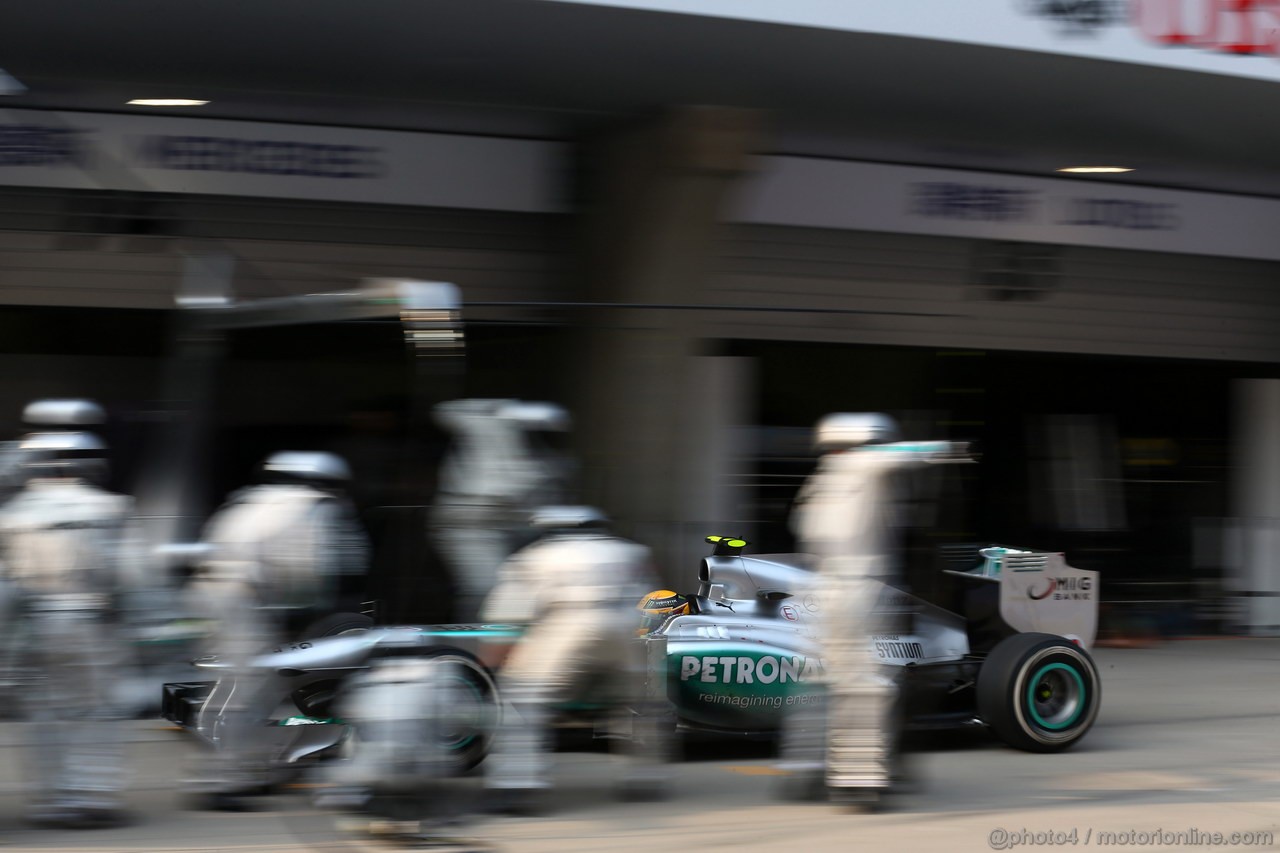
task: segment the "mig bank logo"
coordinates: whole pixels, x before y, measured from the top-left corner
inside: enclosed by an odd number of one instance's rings
[[[1027,591],[1028,598],[1037,601],[1048,599],[1059,600],[1087,600],[1091,599],[1092,581],[1089,577],[1065,577],[1053,578],[1045,578],[1046,586],[1037,592],[1037,584],[1032,584]]]
[[[1056,587],[1056,580],[1050,577],[1047,581],[1047,585],[1043,592],[1037,593],[1034,585],[1028,588],[1028,597],[1033,600],[1043,600],[1053,593]]]

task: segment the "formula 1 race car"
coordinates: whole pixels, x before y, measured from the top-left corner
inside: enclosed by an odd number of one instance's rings
[[[880,633],[872,637],[869,653],[884,665],[884,673],[898,684],[908,728],[922,729],[984,724],[1009,746],[1036,752],[1060,751],[1081,739],[1096,719],[1100,697],[1099,674],[1088,652],[1097,627],[1097,574],[1067,566],[1062,555],[992,546],[972,555],[982,561],[969,571],[946,571],[962,585],[963,615],[936,606],[902,590],[882,585],[878,604]],[[663,638],[664,665],[669,696],[681,721],[688,726],[745,733],[778,731],[789,707],[821,700],[820,693],[807,688],[823,672],[816,629],[822,603],[806,592],[812,579],[809,558],[804,555],[741,556],[745,541],[711,536],[716,551],[700,564],[698,593],[690,598],[690,613],[669,619],[653,633]]]
[[[893,629],[872,637],[870,651],[899,686],[909,728],[924,729],[985,725],[1010,747],[1046,753],[1067,748],[1085,735],[1098,714],[1101,684],[1089,651],[1097,625],[1097,574],[1067,566],[1061,554],[994,547],[980,549],[980,564],[968,571],[947,571],[963,586],[963,615],[936,606],[896,588],[884,586],[879,601],[880,623]],[[667,695],[682,728],[745,735],[769,735],[779,731],[789,707],[823,701],[814,684],[823,671],[816,630],[821,603],[805,592],[813,575],[805,555],[742,555],[745,541],[712,536],[716,550],[700,564],[698,592],[689,597],[689,613],[672,616],[640,640],[647,645],[650,684]],[[450,701],[450,718],[438,745],[462,768],[474,767],[486,756],[502,703],[493,674],[482,661],[486,642],[510,643],[519,637],[519,629],[500,625],[433,626],[375,628],[290,644],[260,657],[254,664],[261,677],[254,691],[257,714],[277,728],[275,763],[282,768],[336,754],[350,726],[334,715],[335,702],[358,674],[376,673],[381,662],[412,658],[446,669],[446,678],[461,688]],[[238,688],[232,678],[164,686],[163,716],[215,744],[227,695]],[[574,696],[565,713],[580,721],[606,708],[591,692]],[[196,665],[214,674],[227,668],[223,662],[205,659]]]
[[[460,771],[475,766],[486,756],[498,720],[499,694],[492,673],[481,661],[483,642],[496,638],[511,642],[519,636],[517,628],[496,625],[435,625],[431,626],[355,627],[324,637],[285,644],[258,657],[251,666],[255,674],[248,711],[276,731],[258,741],[274,753],[266,759],[282,779],[301,766],[338,755],[350,732],[348,723],[336,715],[344,697],[356,689],[380,682],[384,671],[393,679],[401,676],[405,660],[436,669],[433,675],[459,689],[450,690],[449,722],[437,739],[438,753],[447,756]],[[228,663],[209,656],[194,662],[195,667],[215,679],[163,685],[162,716],[212,746],[218,745],[229,699],[242,689]]]

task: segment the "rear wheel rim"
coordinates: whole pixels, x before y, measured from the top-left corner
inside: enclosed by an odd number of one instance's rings
[[[1051,732],[1061,732],[1070,728],[1081,718],[1087,704],[1087,690],[1083,678],[1076,668],[1059,661],[1042,665],[1028,681],[1025,698],[1029,713],[1036,726]]]

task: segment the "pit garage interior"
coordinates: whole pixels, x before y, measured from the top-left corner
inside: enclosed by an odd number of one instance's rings
[[[756,551],[790,551],[794,546],[786,521],[796,489],[814,465],[808,430],[823,413],[844,409],[884,410],[897,416],[907,437],[975,441],[979,464],[909,477],[905,494],[906,566],[912,586],[944,596],[936,577],[946,544],[999,542],[1065,551],[1074,565],[1103,571],[1103,595],[1119,612],[1140,614],[1148,630],[1206,633],[1230,629],[1220,535],[1231,512],[1233,401],[1239,380],[1278,378],[1280,370],[1261,357],[1270,342],[1208,332],[1244,314],[1276,311],[1266,300],[1275,264],[1121,251],[843,231],[738,225],[718,237],[708,300],[746,310],[707,310],[695,358],[716,362],[735,393],[707,389],[708,397],[732,403],[724,515],[681,525],[696,554],[702,535],[725,528],[750,538]],[[3,275],[13,302],[3,308],[6,430],[16,434],[21,403],[33,393],[72,393],[89,381],[114,415],[108,433],[116,453],[116,487],[128,490],[143,468],[172,333],[172,301],[190,245],[235,253],[237,294],[270,295],[342,288],[360,275],[401,275],[428,268],[463,286],[467,323],[467,366],[438,372],[425,385],[427,402],[457,396],[515,396],[574,403],[572,357],[580,341],[568,290],[576,223],[569,217],[101,193],[10,190],[4,194]],[[422,545],[419,510],[429,502],[432,471],[446,443],[424,415],[396,322],[372,321],[237,332],[220,370],[214,437],[201,502],[204,513],[250,477],[261,456],[292,441],[347,453],[357,471],[356,496],[381,541],[383,589],[413,588],[404,618],[443,618],[440,569]],[[1017,323],[995,323],[959,324],[945,304],[958,301],[979,317],[1017,312]],[[1079,328],[1105,325],[1114,352],[1087,352],[1107,345]],[[671,583],[689,582],[690,564],[663,566]],[[909,315],[885,312],[886,293],[912,304]],[[1179,358],[1193,339],[1213,358]],[[769,298],[805,312],[770,313]]]

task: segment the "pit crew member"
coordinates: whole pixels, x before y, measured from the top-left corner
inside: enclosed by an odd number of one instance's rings
[[[614,741],[626,745],[629,759],[621,781],[621,795],[645,799],[659,795],[659,775],[666,748],[662,738],[665,698],[645,689],[645,642],[635,636],[635,601],[655,585],[649,549],[607,532],[605,516],[590,507],[547,507],[535,513],[532,523],[544,537],[512,555],[502,566],[498,582],[481,611],[484,622],[527,626],[500,670],[499,685],[509,704],[487,763],[486,785],[494,793],[500,811],[524,811],[545,807],[538,794],[549,789],[553,706],[580,695],[590,685],[589,695],[598,699],[602,685],[612,680],[613,725],[625,724],[632,736]]]
[[[341,488],[351,477],[345,461],[333,454],[314,452],[280,452],[269,457],[261,466],[266,482],[236,492],[208,522],[204,536],[209,552],[191,585],[192,605],[216,623],[210,651],[229,667],[223,677],[236,678],[237,685],[225,710],[212,766],[188,784],[201,806],[234,811],[245,807],[242,796],[262,790],[268,782],[261,721],[273,710],[275,698],[261,690],[267,680],[250,665],[251,658],[286,639],[286,618],[291,612],[326,608],[333,600],[341,576],[364,573],[367,563],[368,543]]]
[[[430,520],[436,544],[450,570],[456,589],[455,620],[466,622],[474,620],[482,603],[494,586],[500,565],[521,544],[516,539],[526,531],[529,514],[538,507],[563,503],[570,468],[568,459],[555,448],[555,437],[569,430],[570,420],[566,411],[554,404],[511,400],[465,399],[439,404],[434,411],[437,422],[453,435],[454,445],[441,464],[438,493]]]
[[[897,434],[896,424],[884,414],[841,413],[825,416],[815,427],[815,447],[823,454],[817,469],[802,487],[792,514],[792,525],[802,549],[819,559],[812,593],[819,604],[818,627],[825,662],[827,703],[789,716],[784,733],[783,767],[793,773],[792,792],[820,790],[819,779],[833,798],[859,809],[875,809],[891,783],[890,761],[899,736],[894,685],[881,675],[870,654],[872,636],[880,632],[876,604],[885,582],[893,579],[892,535],[895,505],[892,476],[903,469],[927,463],[967,460],[967,446],[944,442],[892,443]]]
[[[27,435],[21,445],[28,475],[22,489],[0,509],[0,571],[17,591],[20,635],[17,645],[18,665],[33,676],[19,691],[31,728],[26,758],[31,796],[27,816],[39,825],[96,827],[116,825],[126,820],[119,796],[124,783],[122,739],[115,723],[120,714],[111,690],[127,660],[114,606],[127,578],[121,547],[133,499],[106,491],[91,483],[102,478],[106,448],[98,437],[88,432],[65,430]]]

